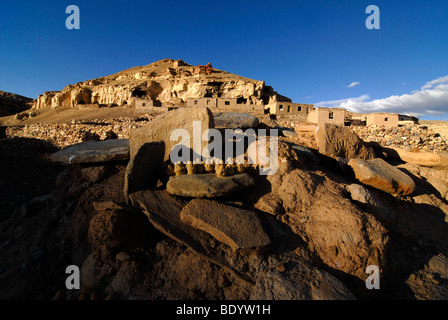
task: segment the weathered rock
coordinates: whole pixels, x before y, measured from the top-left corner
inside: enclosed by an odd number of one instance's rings
[[[448,156],[443,154],[439,154],[423,152],[409,152],[399,148],[393,148],[390,147],[386,148],[382,148],[391,159],[405,162],[422,166],[431,167],[448,168]]]
[[[340,157],[348,159],[352,159],[356,158],[363,159],[372,159],[376,157],[375,152],[371,147],[367,145],[348,127],[342,127],[330,124],[326,124],[318,126],[316,133],[316,142],[320,153],[333,157]]]
[[[316,164],[319,163],[319,159],[317,157],[311,150],[306,147],[294,144],[294,145],[291,146],[293,150],[297,153],[299,157],[304,159],[306,163],[312,163]]]
[[[423,300],[448,300],[448,259],[442,254],[440,254],[431,258],[424,268],[415,273],[410,275],[406,282],[413,292],[416,299]]]
[[[216,128],[237,129],[242,129],[255,128],[259,123],[258,118],[246,113],[228,112],[221,112],[217,113],[213,113],[214,120],[214,124]]]
[[[270,193],[266,194],[259,198],[259,199],[254,205],[255,208],[261,211],[263,211],[273,215],[277,215],[285,213],[284,212],[284,208],[283,210],[282,202],[276,194]]]
[[[375,205],[375,200],[374,196],[369,190],[362,186],[358,184],[352,184],[347,186],[347,190],[350,192],[352,200],[358,201],[364,204]]]
[[[363,186],[358,184],[351,184],[346,187],[351,196],[352,200],[362,203],[368,211],[375,215],[381,221],[386,223],[390,223],[395,221],[396,216],[395,212],[390,210],[388,206],[374,193],[370,190]]]
[[[148,124],[132,132],[130,136],[130,152],[131,158],[136,154],[142,144],[150,142],[163,141],[165,144],[165,152],[164,161],[169,160],[171,152],[174,146],[178,144],[178,140],[174,141],[170,141],[170,137],[173,131],[177,129],[185,129],[189,134],[191,145],[186,147],[194,150],[193,141],[194,137],[193,130],[194,122],[200,122],[200,129],[196,134],[201,139],[203,131],[214,127],[213,116],[210,110],[204,107],[195,107],[193,108],[183,108],[167,112],[158,116]],[[209,143],[202,141],[201,150],[197,150],[199,154],[201,153],[203,148]],[[195,156],[191,161],[196,160]]]
[[[114,139],[116,140],[95,141],[83,142],[63,149],[51,155],[51,160],[67,164],[80,163],[91,163],[112,161],[119,160],[125,160],[129,159],[129,140],[125,139]]]
[[[93,166],[81,169],[81,176],[86,182],[93,183],[97,183],[102,180],[106,177],[110,170],[110,166]]]
[[[252,288],[250,298],[252,300],[354,300],[356,298],[345,285],[336,278],[326,272],[313,267],[302,261],[288,262],[289,267],[285,272],[273,271],[269,271],[259,277],[254,287]]]
[[[195,199],[182,209],[180,216],[181,220],[188,225],[208,233],[219,241],[226,244],[231,247],[233,251],[259,251],[270,245],[271,242],[268,235],[266,234],[256,213],[246,210],[226,205],[212,200]]]
[[[294,129],[292,129],[281,127],[277,127],[275,128],[279,130],[280,135],[282,135],[286,137],[296,137],[297,135],[297,134]]]
[[[245,261],[241,255],[235,256],[232,250],[229,246],[222,244],[206,232],[194,228],[181,221],[180,214],[182,209],[187,203],[168,194],[167,192],[159,190],[145,190],[136,192],[130,195],[130,198],[133,206],[142,209],[154,227],[179,243],[187,246],[200,255],[211,262],[220,266],[233,273],[239,279],[246,283],[246,281],[253,282],[252,276],[245,271]]]
[[[153,142],[151,143],[144,143],[139,149],[136,154],[134,154],[128,164],[125,172],[124,193],[126,200],[129,205],[129,194],[133,193],[133,192],[147,188],[155,187],[157,184],[165,152],[164,142]]]
[[[253,177],[246,173],[238,174],[232,176],[218,177],[212,173],[210,174],[200,174],[188,175],[172,176],[170,177],[165,190],[172,195],[188,197],[204,198],[211,198],[227,196],[233,194],[235,191],[252,186],[256,183]]]
[[[104,201],[100,202],[93,202],[92,205],[96,211],[101,211],[112,210],[123,209],[123,207],[116,203],[112,201]]]
[[[143,245],[149,245],[153,244],[154,230],[151,225],[147,220],[144,214],[138,212],[128,211],[120,209],[114,209],[114,210],[98,212],[92,219],[89,224],[89,228],[87,234],[88,240],[92,248],[99,249],[109,252],[116,251],[127,251]]]
[[[186,64],[174,66],[172,59],[164,59],[145,66],[131,68],[115,74],[66,86],[62,91],[54,92],[46,92],[39,96],[34,104],[35,109],[48,108],[72,107],[92,104],[106,105],[131,106],[136,96],[142,96],[149,99],[156,99],[164,105],[173,105],[181,103],[190,98],[203,97],[213,91],[225,98],[244,98],[249,103],[256,104],[277,94],[273,89],[265,85],[264,81],[254,80],[220,70],[217,74],[208,74],[194,75],[195,67]]]
[[[309,249],[318,255],[325,264],[332,268],[365,280],[365,269],[370,263],[383,268],[385,261],[385,255],[389,239],[387,230],[371,212],[367,212],[347,198],[346,191],[341,188],[334,178],[328,176],[322,172],[297,169],[285,163],[280,162],[278,173],[267,177],[269,185],[266,191],[261,184],[258,188],[248,189],[246,198],[260,199],[260,196],[275,199],[282,208],[277,210],[282,213],[278,218],[289,226],[292,231],[306,242]],[[262,210],[256,203],[254,206]],[[255,197],[258,192],[259,197]]]
[[[351,159],[348,164],[354,171],[356,178],[362,183],[394,195],[409,195],[413,193],[415,189],[415,183],[407,174],[389,164],[383,160],[378,158],[370,160],[355,159]]]

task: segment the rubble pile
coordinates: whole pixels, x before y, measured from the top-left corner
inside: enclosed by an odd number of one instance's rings
[[[91,140],[126,139],[129,138],[130,132],[148,123],[154,117],[148,114],[147,116],[138,118],[122,118],[107,120],[101,120],[95,119],[87,121],[83,120],[74,120],[69,123],[43,124],[29,124],[22,126],[11,126],[6,129],[6,137],[12,137],[33,138],[47,141],[60,148],[72,145],[78,143]]]
[[[371,141],[378,142],[381,146],[386,147],[402,148],[407,151],[419,152],[420,151],[426,152],[443,153],[448,152],[448,140],[425,125],[409,125],[397,127],[374,126],[353,126],[352,128],[358,135],[362,139],[366,141]]]

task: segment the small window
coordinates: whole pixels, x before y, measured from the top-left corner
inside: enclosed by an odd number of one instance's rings
[[[279,105],[279,110],[282,111],[283,111],[283,105]]]
[[[198,100],[194,100],[194,104],[197,105],[198,104]]]
[[[210,100],[207,100],[207,105],[209,105],[210,104]]]
[[[146,103],[142,103],[143,108],[145,105],[146,107]]]
[[[298,106],[297,109],[298,112],[301,112],[302,110],[301,106]]]
[[[287,112],[289,113],[291,110],[291,106],[289,105],[288,104]]]
[[[225,101],[225,105],[230,105],[230,101]]]
[[[388,121],[388,117],[387,117],[383,120],[387,122]]]
[[[334,119],[334,113],[333,112],[329,112],[329,119]]]

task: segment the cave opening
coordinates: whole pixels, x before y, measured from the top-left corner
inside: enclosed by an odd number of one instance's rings
[[[142,97],[146,96],[146,91],[144,91],[140,89],[134,89],[132,92],[131,97],[144,98]]]
[[[238,97],[236,103],[239,104],[247,104],[247,99],[246,99],[243,97]]]

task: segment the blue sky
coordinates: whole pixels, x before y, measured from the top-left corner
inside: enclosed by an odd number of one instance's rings
[[[217,68],[258,80],[263,80],[278,92],[290,98],[295,102],[312,103],[322,106],[343,106],[354,111],[388,111],[414,114],[424,118],[448,120],[448,12],[448,0],[414,1],[345,0],[243,1],[126,1],[104,0],[36,1],[2,0],[0,14],[0,89],[34,98],[46,91],[63,89],[66,85],[115,73],[124,69],[147,64],[164,58],[181,59],[193,65],[210,63]],[[71,4],[79,6],[81,26],[80,30],[67,30],[65,8]],[[380,30],[368,30],[365,26],[367,6],[374,4],[380,8]]]

